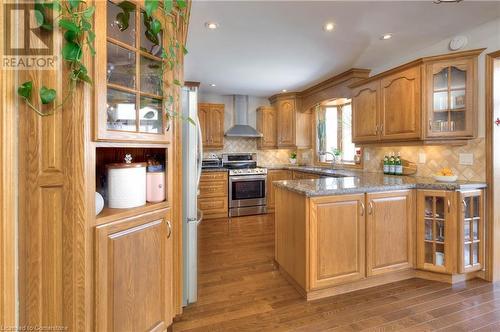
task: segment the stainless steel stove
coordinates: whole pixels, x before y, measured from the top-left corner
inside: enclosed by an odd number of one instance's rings
[[[266,196],[267,168],[257,167],[256,153],[233,153],[222,155],[222,166],[229,169],[229,217],[267,213],[267,200]]]

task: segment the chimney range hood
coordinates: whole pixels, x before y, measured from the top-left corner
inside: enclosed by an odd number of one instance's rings
[[[230,137],[245,137],[254,138],[263,137],[262,133],[260,133],[255,129],[248,124],[248,96],[242,95],[233,95],[233,113],[234,124],[225,134],[225,136]]]

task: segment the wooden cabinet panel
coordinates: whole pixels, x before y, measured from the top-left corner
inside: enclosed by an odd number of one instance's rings
[[[366,249],[367,269],[367,276],[376,275],[408,268],[413,267],[414,256],[415,252],[414,247],[414,233],[415,217],[413,191],[401,191],[399,192],[393,192],[371,193],[366,195],[367,209],[366,227],[367,241]]]
[[[310,214],[310,246],[311,250],[310,263],[310,285],[312,290],[362,279],[365,277],[365,222],[364,193],[355,195],[345,195],[311,199]]]
[[[275,189],[273,185],[272,186],[273,181],[289,180],[293,178],[292,171],[286,170],[268,170],[267,181],[267,212],[273,212],[275,207]]]
[[[352,101],[352,122],[353,126],[352,128],[353,142],[358,143],[379,141],[379,103],[380,95],[379,86],[379,81],[375,81],[354,89]]]
[[[310,179],[317,179],[321,177],[317,174],[310,173],[297,171],[293,171],[293,180]]]
[[[210,133],[209,112],[209,105],[207,104],[198,104],[198,116],[201,129],[202,137],[202,143],[204,147],[210,144]]]
[[[416,66],[393,75],[382,78],[381,83],[380,130],[382,140],[417,139],[421,137],[421,89],[420,66]]]
[[[292,147],[292,148],[296,146],[295,139],[295,99],[290,99],[288,100],[282,100],[278,102],[278,115],[277,119],[278,123],[277,125],[278,129],[277,133],[278,147]]]
[[[222,218],[228,216],[228,196],[224,197],[202,198],[198,198],[198,203],[199,209],[203,211],[203,215],[205,219]]]
[[[226,217],[228,216],[228,173],[225,171],[221,172],[204,172],[201,176],[199,190],[200,188],[200,194],[198,200],[198,208],[203,211],[204,219],[210,219]]]
[[[459,203],[460,208],[458,222],[458,255],[457,260],[459,273],[463,273],[482,270],[484,267],[484,261],[485,239],[484,232],[485,228],[484,215],[484,194],[482,190],[475,190],[458,193]]]
[[[227,196],[228,192],[228,185],[227,181],[213,181],[209,182],[205,181],[200,181],[199,190],[200,191],[199,196],[200,198],[215,197]]]
[[[259,107],[257,110],[257,130],[263,134],[262,138],[258,139],[257,144],[258,149],[270,149],[277,148],[277,114],[276,110],[272,107]]]
[[[214,171],[212,172],[202,172],[200,180],[202,182],[209,181],[207,182],[214,181],[227,181],[228,177],[228,172],[226,171]]]
[[[219,149],[223,148],[224,142],[224,104],[220,104],[198,103],[198,115],[200,123],[202,134],[203,147],[207,149]]]
[[[97,261],[96,282],[96,331],[140,331],[165,330],[172,322],[173,315],[172,300],[172,270],[173,266],[172,245],[172,231],[169,210],[163,210],[152,214],[128,219],[110,224],[100,226],[96,228],[96,257]]]

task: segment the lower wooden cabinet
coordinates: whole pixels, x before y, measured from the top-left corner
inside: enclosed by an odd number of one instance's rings
[[[310,202],[310,237],[309,274],[310,286],[312,290],[359,280],[365,278],[365,195],[360,193],[355,195],[346,195],[312,198]]]
[[[458,273],[465,273],[484,269],[485,231],[484,208],[484,195],[482,190],[473,190],[459,193],[459,201],[458,236]]]
[[[275,207],[275,190],[272,184],[274,181],[289,180],[293,179],[292,171],[286,170],[268,170],[267,179],[267,188],[266,192],[267,200],[267,212],[273,212]]]
[[[227,171],[217,171],[215,172],[205,172],[201,175],[199,188],[200,192],[198,200],[198,207],[203,213],[203,217],[206,221],[208,219],[223,218],[228,216],[228,175]]]
[[[367,242],[366,249],[367,271],[367,276],[377,275],[413,267],[414,263],[415,246],[414,236],[415,232],[414,228],[415,224],[414,193],[410,190],[402,191],[382,193],[371,193],[366,195],[367,210],[366,223]]]
[[[164,331],[172,323],[173,313],[172,293],[173,267],[173,252],[172,225],[170,221],[170,209],[164,209],[159,211],[110,223],[96,227],[96,278],[95,282],[96,320],[95,331]]]

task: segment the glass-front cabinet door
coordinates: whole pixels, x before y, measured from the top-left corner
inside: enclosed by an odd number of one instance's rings
[[[441,62],[427,64],[427,128],[426,132],[428,137],[445,137],[460,138],[473,137],[476,118],[476,111],[473,88],[474,78],[474,59],[465,59],[461,60]]]
[[[453,263],[454,257],[453,252],[454,206],[453,196],[454,192],[426,190],[419,190],[417,200],[418,204],[417,225],[417,259],[418,267],[422,269],[438,272],[451,273],[453,269]]]
[[[162,69],[163,61],[161,57],[165,36],[162,30],[158,34],[151,33],[151,20],[141,7],[139,1],[96,1],[96,31],[106,31],[106,35],[97,32],[96,41],[96,81],[95,85],[96,101],[95,132],[96,140],[165,142],[169,141],[170,132],[165,109],[165,104],[169,98],[166,84],[163,79],[165,75]],[[154,17],[161,22],[164,29],[166,20],[162,17]]]
[[[484,268],[484,213],[483,190],[474,190],[460,193],[460,201],[461,207],[459,216],[458,235],[459,240],[458,245],[458,272],[462,273],[480,270]]]

